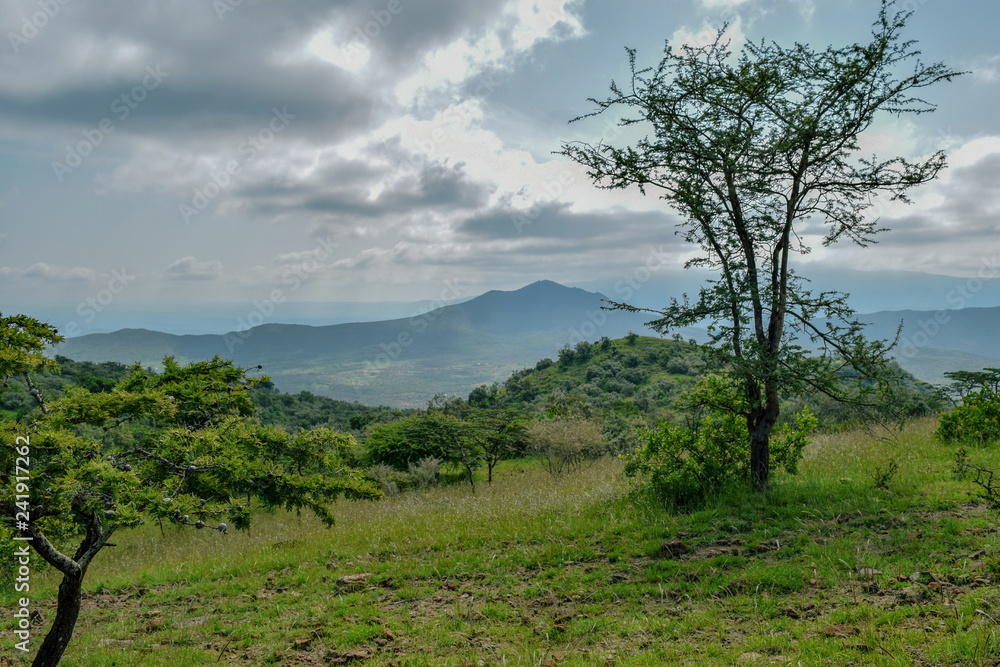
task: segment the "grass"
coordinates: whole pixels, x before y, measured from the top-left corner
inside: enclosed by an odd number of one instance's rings
[[[1000,659],[1000,551],[996,515],[978,498],[974,484],[953,475],[953,453],[932,440],[933,421],[915,422],[895,438],[878,440],[860,431],[820,436],[808,449],[798,477],[779,476],[767,496],[735,492],[693,512],[670,512],[632,488],[611,459],[557,479],[521,462],[499,471],[493,486],[456,486],[397,496],[378,503],[338,503],[336,528],[327,530],[311,517],[277,514],[259,516],[249,534],[165,530],[152,526],[120,536],[117,547],[102,551],[89,573],[83,615],[63,664],[70,666],[245,665],[563,665],[995,665]],[[35,646],[51,620],[56,578],[40,571],[32,579],[32,595],[45,621],[36,629]],[[969,452],[973,463],[998,468],[1000,456],[990,449]],[[1,656],[21,665],[11,648],[8,614]]]

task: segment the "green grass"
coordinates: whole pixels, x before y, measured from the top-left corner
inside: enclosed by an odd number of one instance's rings
[[[378,503],[338,503],[336,527],[327,530],[308,515],[262,514],[249,534],[165,530],[152,526],[117,537],[118,546],[101,552],[88,575],[83,615],[63,664],[70,666],[247,665],[659,665],[799,664],[808,665],[994,665],[1000,659],[1000,549],[996,514],[977,497],[975,484],[954,477],[952,452],[932,441],[933,420],[914,423],[895,438],[878,440],[860,431],[821,436],[808,448],[799,476],[779,476],[769,494],[732,493],[694,511],[671,513],[633,488],[611,459],[558,479],[520,461],[499,471],[492,487],[482,484],[475,495],[462,485],[397,496]],[[31,591],[45,622],[35,629],[36,647],[51,618],[57,580],[50,573],[36,572]],[[998,451],[970,451],[974,464],[1000,468]],[[10,646],[10,615],[2,620],[5,656],[20,665]],[[673,558],[663,553],[662,544],[680,540],[690,551]],[[875,479],[893,460],[899,469],[878,489]],[[367,574],[355,587],[342,582],[342,576]]]

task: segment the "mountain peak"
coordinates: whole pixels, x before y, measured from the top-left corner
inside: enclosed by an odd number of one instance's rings
[[[604,295],[597,292],[592,292],[576,287],[570,287],[550,280],[542,279],[518,289],[510,293],[517,294],[551,297],[552,296],[587,295],[591,297],[596,296],[605,299]]]

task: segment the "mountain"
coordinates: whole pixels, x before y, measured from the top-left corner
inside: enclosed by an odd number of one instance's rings
[[[869,323],[867,333],[870,338],[894,339],[898,327],[902,324],[898,345],[894,353],[899,365],[921,380],[934,384],[948,383],[943,372],[958,370],[979,370],[985,367],[1000,367],[1000,307],[932,311],[910,310],[884,311],[858,316],[863,321]]]
[[[513,372],[544,357],[554,357],[560,348],[585,340],[620,337],[633,330],[640,332],[648,315],[601,311],[604,295],[541,280],[514,292],[491,291],[468,301],[393,320],[320,326],[269,324],[219,335],[177,335],[141,329],[130,329],[71,338],[54,348],[52,352],[81,361],[157,364],[168,354],[184,362],[222,356],[245,366],[261,365],[282,392],[307,391],[343,400],[403,407],[420,406],[436,393],[466,394],[480,384],[503,381]]]
[[[224,334],[178,335],[142,329],[130,329],[70,338],[52,351],[78,361],[159,364],[167,354],[185,362],[221,356],[248,367],[261,365],[280,390],[292,393],[304,391],[348,401],[404,407],[422,406],[435,393],[465,395],[478,385],[505,381],[512,372],[535,364],[540,358],[554,358],[564,345],[623,336],[629,332],[648,333],[644,325],[650,315],[601,310],[605,295],[548,281],[540,281],[514,291],[491,291],[464,302],[418,312],[409,318],[319,326],[296,324],[268,324]],[[901,366],[923,381],[938,384],[945,382],[944,371],[1000,367],[1000,348],[995,335],[1000,329],[1000,307],[930,311],[910,310],[884,311],[860,316],[870,324],[868,332],[871,338],[893,338],[901,320],[904,326],[895,357]],[[680,332],[687,338],[702,338],[701,332],[693,329]]]

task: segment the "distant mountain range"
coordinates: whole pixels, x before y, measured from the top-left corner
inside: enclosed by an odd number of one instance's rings
[[[1000,306],[1000,278],[963,278],[917,272],[881,270],[865,271],[806,265],[801,268],[814,291],[835,290],[850,294],[849,303],[857,312],[868,313],[890,310],[934,310],[946,308],[989,307]],[[165,303],[156,305],[118,300],[94,318],[81,316],[79,304],[44,304],[20,301],[17,294],[2,294],[3,312],[23,312],[53,324],[69,336],[112,332],[127,328],[140,328],[176,334],[222,334],[241,327],[257,304],[239,301],[212,303]],[[465,297],[446,302],[439,301],[404,302],[284,301],[264,321],[317,326],[362,322],[376,322],[406,318],[433,308],[460,303],[469,299]],[[651,272],[640,262],[635,270],[621,277],[572,283],[571,286],[643,307],[660,308],[683,293],[695,295],[710,273],[700,269],[661,269]],[[1000,268],[984,259],[982,275],[998,275]]]
[[[477,385],[505,380],[513,371],[535,364],[540,358],[555,358],[560,348],[585,340],[621,337],[629,332],[648,333],[644,325],[651,315],[601,310],[605,295],[541,280],[516,291],[491,291],[468,301],[421,312],[411,317],[383,321],[314,326],[295,324],[268,324],[224,334],[178,335],[134,328],[71,338],[53,349],[55,353],[80,361],[115,361],[156,366],[168,354],[183,362],[222,356],[247,367],[261,365],[282,392],[307,391],[343,400],[406,407],[420,406],[436,393],[465,395]],[[893,338],[901,320],[904,325],[896,357],[902,367],[924,381],[942,384],[944,371],[1000,366],[1000,307],[934,311],[885,311],[863,316],[872,338]],[[685,338],[703,338],[699,329],[680,331]]]
[[[174,335],[138,328],[71,338],[54,348],[53,352],[79,361],[113,361],[156,365],[168,354],[183,362],[221,356],[245,366],[261,365],[282,392],[306,391],[344,400],[404,407],[422,406],[435,393],[467,394],[475,386],[504,380],[515,370],[534,364],[542,357],[555,357],[561,347],[585,340],[620,337],[631,331],[641,332],[648,316],[600,310],[605,296],[543,280],[513,292],[491,291],[468,301],[393,320],[320,326],[269,324],[219,335]]]
[[[898,363],[921,380],[935,384],[947,383],[943,373],[956,370],[977,370],[987,367],[1000,367],[1000,307],[985,308],[968,308],[953,310],[923,311],[914,310],[884,311],[860,316],[861,320],[869,323],[868,332],[870,338],[894,339],[898,327],[902,324],[898,345],[894,352]]]

